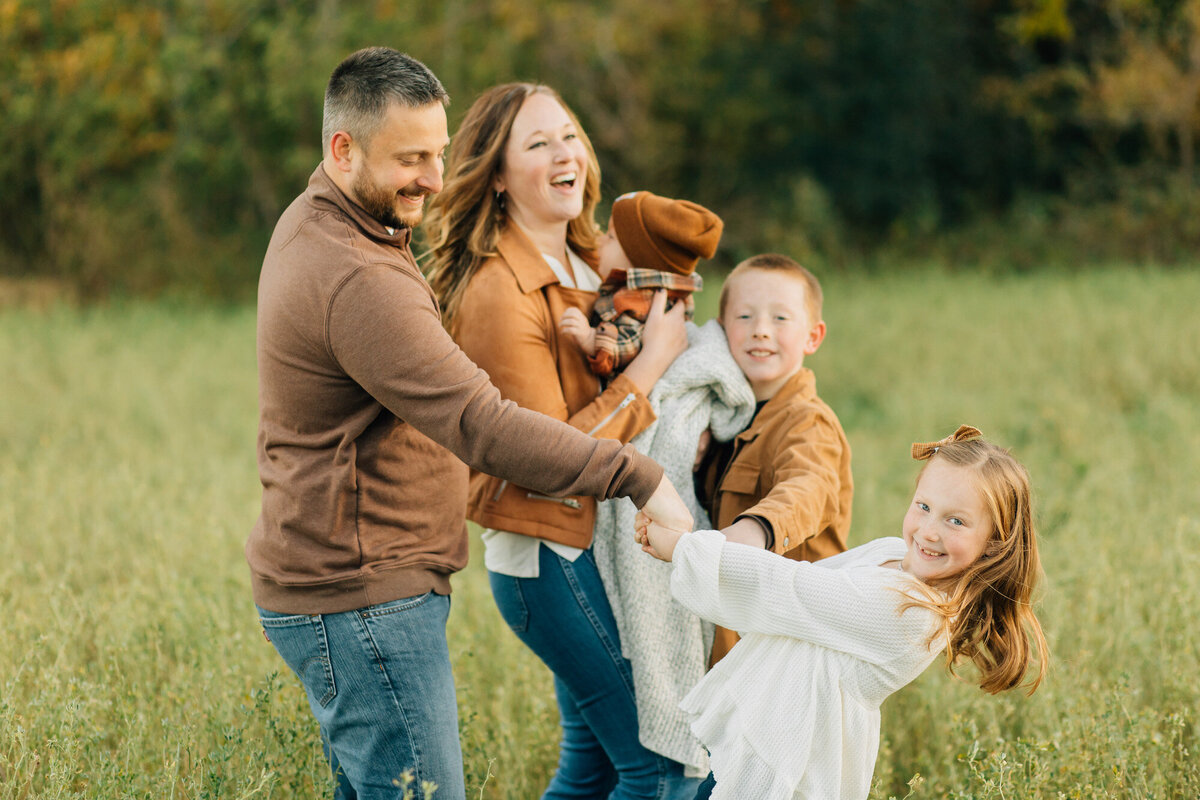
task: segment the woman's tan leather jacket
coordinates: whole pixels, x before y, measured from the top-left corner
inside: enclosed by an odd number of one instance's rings
[[[574,306],[589,315],[596,293],[563,287],[533,243],[516,225],[510,222],[498,243],[498,254],[485,261],[467,286],[452,327],[452,335],[469,357],[486,371],[503,396],[519,404],[564,421],[593,436],[627,441],[654,422],[655,416],[646,397],[624,375],[618,375],[602,392],[600,380],[590,371],[586,359],[573,342],[559,335],[558,322],[566,308]],[[529,535],[585,549],[591,542],[597,501],[590,497],[553,498],[472,470],[467,518],[485,527]],[[593,253],[580,253],[589,263],[595,262]]]

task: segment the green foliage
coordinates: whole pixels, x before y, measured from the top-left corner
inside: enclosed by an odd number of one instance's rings
[[[153,5],[124,0],[7,0],[0,5],[0,182],[0,274],[64,278],[88,296],[120,290],[157,294],[167,290],[230,297],[249,295],[272,224],[318,163],[322,88],[336,62],[356,48],[384,42],[431,64],[453,96],[451,128],[487,85],[517,79],[551,82],[580,114],[605,167],[605,197],[642,187],[707,203],[726,217],[725,266],[753,252],[786,250],[814,264],[853,265],[869,259],[877,248],[954,237],[1034,206],[1068,208],[1110,258],[1140,251],[1146,232],[1109,224],[1128,175],[1176,175],[1171,191],[1138,189],[1151,204],[1195,203],[1194,134],[1200,119],[1200,0],[969,0],[871,0],[790,2],[726,0],[539,2],[456,0],[425,4],[315,0],[176,0]],[[1148,258],[1170,260],[1195,252],[1190,237],[1164,225]],[[1055,226],[1017,240],[1015,259],[1056,246]]]
[[[1174,174],[1178,193],[1194,195],[1194,133],[1200,121],[1200,0],[1088,0],[864,0],[788,3],[765,0],[623,0],[571,3],[453,0],[437,3],[347,3],[336,0],[177,0],[156,4],[119,0],[7,0],[0,4],[0,183],[0,273],[64,278],[90,296],[118,290],[157,294],[168,290],[236,298],[250,293],[271,227],[319,161],[322,88],[336,62],[359,46],[389,43],[429,63],[453,95],[452,129],[478,92],[502,80],[551,82],[580,114],[604,164],[606,197],[638,187],[691,198],[716,208],[727,221],[722,258],[726,266],[752,252],[786,249],[812,263],[845,266],[867,261],[879,246],[959,235],[1020,204],[1054,207],[1066,202],[1115,256],[1131,251],[1130,239],[1164,241],[1152,257],[1169,260],[1194,251],[1190,239],[1148,226],[1112,227],[1106,204],[1119,203],[1127,174]],[[1053,229],[1029,242],[1034,251],[1054,245]]]
[[[987,696],[935,667],[887,702],[872,798],[1194,798],[1200,795],[1197,639],[1200,436],[1199,272],[1131,268],[1001,274],[911,267],[902,271],[823,273],[829,336],[808,363],[817,372],[821,394],[840,415],[853,446],[856,487],[852,544],[895,532],[916,471],[907,447],[970,422],[1013,450],[1031,470],[1046,580],[1038,608],[1052,647],[1052,671],[1036,695]],[[241,546],[256,516],[254,314],[250,307],[208,309],[183,303],[142,301],[85,308],[0,311],[0,370],[8,379],[0,425],[0,553],[0,796],[18,798],[327,798],[331,781],[304,693],[257,628]],[[455,580],[449,635],[456,676],[469,797],[527,800],[544,789],[558,756],[557,714],[549,672],[505,627],[490,597],[480,543],[473,534],[471,564]],[[700,319],[712,314],[718,280],[701,297]]]

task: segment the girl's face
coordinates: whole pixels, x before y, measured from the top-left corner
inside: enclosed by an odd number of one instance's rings
[[[536,231],[572,220],[582,214],[588,161],[587,150],[566,110],[551,96],[535,92],[525,99],[513,122],[504,151],[504,166],[494,182],[494,190],[505,193],[507,214],[528,230]]]
[[[935,455],[921,475],[912,502],[903,520],[903,538],[908,549],[900,568],[929,584],[952,578],[974,563],[982,554],[993,532],[993,526],[982,494],[976,489],[971,470],[951,464]]]

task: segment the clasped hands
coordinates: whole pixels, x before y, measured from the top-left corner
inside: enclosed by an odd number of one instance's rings
[[[671,561],[674,549],[680,537],[692,530],[694,523],[692,516],[668,478],[664,476],[651,498],[635,516],[635,539],[645,552],[663,561]]]

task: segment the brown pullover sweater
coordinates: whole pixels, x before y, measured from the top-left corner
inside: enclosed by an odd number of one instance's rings
[[[392,233],[349,199],[318,166],[306,191],[289,206],[275,228],[260,275],[257,326],[260,419],[257,459],[263,488],[261,515],[246,544],[255,604],[279,613],[337,613],[432,591],[448,594],[450,574],[464,567],[468,556],[465,522],[468,466],[551,495],[629,496],[641,507],[655,490],[663,472],[653,461],[614,440],[594,439],[565,424],[508,402],[444,332],[435,299],[412,257],[406,228]]]

